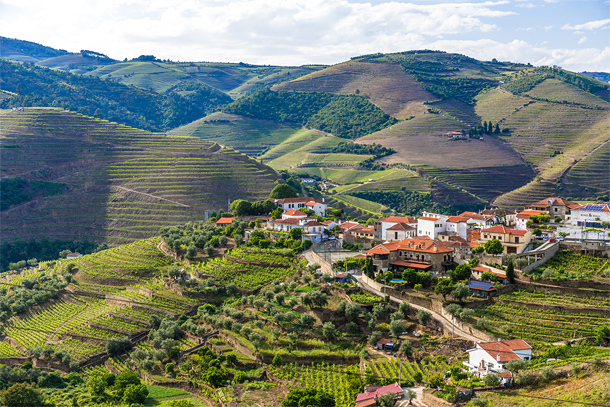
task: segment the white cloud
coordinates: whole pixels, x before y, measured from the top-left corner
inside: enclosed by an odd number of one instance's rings
[[[580,31],[585,30],[589,31],[598,29],[603,28],[608,28],[610,25],[610,19],[605,19],[603,20],[598,20],[576,25],[565,24],[562,28],[564,30],[569,30]]]
[[[587,37],[586,36],[582,36],[578,42],[578,45],[580,45],[587,41]]]

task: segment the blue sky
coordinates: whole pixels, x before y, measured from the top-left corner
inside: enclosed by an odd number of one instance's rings
[[[186,61],[245,62],[259,64],[299,65],[308,63],[331,64],[344,61],[353,56],[377,52],[395,52],[416,49],[433,49],[462,53],[478,59],[529,62],[535,65],[558,65],[574,71],[610,71],[610,0],[552,0],[446,1],[416,0],[411,1],[313,0],[180,0],[176,1],[138,0],[73,1],[69,0],[0,0],[0,35],[32,41],[76,52],[82,49],[98,51],[117,59],[130,58],[143,54],[153,54],[159,58]]]

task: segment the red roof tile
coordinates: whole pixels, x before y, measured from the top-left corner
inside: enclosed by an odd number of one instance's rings
[[[300,210],[295,209],[291,209],[283,213],[283,215],[292,216],[307,216],[305,213],[300,211]]]
[[[221,217],[216,223],[216,225],[225,225],[229,224],[229,225],[233,222],[234,218],[225,217]]]
[[[469,218],[470,217],[460,216],[452,216],[447,219],[447,222],[455,223],[460,222],[467,222]]]
[[[526,230],[520,230],[509,228],[505,226],[501,225],[497,225],[486,229],[483,229],[482,232],[487,233],[496,233],[514,235],[519,236],[523,236],[527,234],[529,232]]]
[[[476,344],[479,346],[495,359],[498,360],[498,354],[500,357],[499,361],[504,362],[514,360],[518,360],[522,359],[513,351],[518,350],[525,350],[533,348],[522,339],[480,343]]]
[[[436,221],[441,220],[441,219],[430,217],[421,217],[417,219],[419,220],[417,221],[421,220],[428,221]]]
[[[413,223],[417,223],[417,219],[409,217],[391,216],[383,218],[379,220],[381,221],[379,222],[389,222],[406,223],[408,224]]]
[[[403,222],[400,222],[396,224],[385,230],[391,230],[396,231],[394,230],[405,231],[410,231],[415,229],[414,227],[410,225]]]
[[[516,218],[521,219],[529,219],[529,217],[533,215],[536,216],[544,214],[546,214],[546,212],[542,211],[528,210],[524,210],[516,215]]]

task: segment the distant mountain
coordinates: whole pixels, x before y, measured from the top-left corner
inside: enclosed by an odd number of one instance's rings
[[[65,50],[60,50],[56,49],[32,42],[4,37],[0,36],[0,57],[17,61],[26,62],[35,62],[46,59],[69,54],[69,52]]]
[[[194,137],[177,137],[155,134],[55,108],[25,108],[24,111],[0,111],[0,153],[3,207],[0,215],[2,242],[35,239],[86,240],[114,244],[157,235],[160,227],[204,219],[205,210],[227,209],[227,203],[236,199],[260,200],[266,198],[280,177],[272,169],[228,148],[222,148],[216,143]]]
[[[584,75],[597,79],[597,80],[605,82],[610,83],[610,73],[604,72],[589,72],[585,71],[580,74]]]

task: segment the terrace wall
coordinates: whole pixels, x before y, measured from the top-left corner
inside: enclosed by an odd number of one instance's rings
[[[320,264],[322,272],[326,274],[332,275],[332,266],[321,257],[312,250],[311,253],[313,259],[316,263]]]
[[[526,302],[517,301],[513,300],[501,299],[500,302],[506,304],[510,304],[515,305],[520,307],[524,307],[533,310],[549,310],[557,312],[564,312],[576,314],[593,314],[597,315],[604,316],[608,315],[608,308],[579,307],[575,307],[559,305],[542,304]]]
[[[434,389],[423,388],[422,393],[422,398],[421,402],[425,405],[432,407],[453,407],[454,405],[440,398],[433,395]]]

